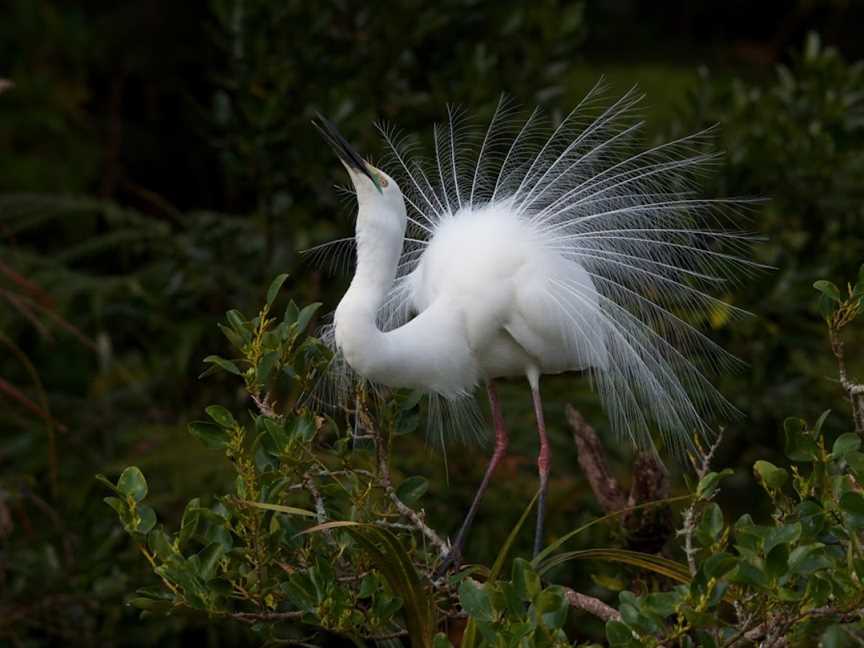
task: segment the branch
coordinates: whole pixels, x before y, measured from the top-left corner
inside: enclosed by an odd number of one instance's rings
[[[401,501],[392,485],[387,454],[384,450],[380,431],[374,424],[365,406],[361,406],[358,399],[357,415],[361,417],[361,423],[370,433],[374,437],[379,471],[378,481],[400,514],[411,522],[413,526],[429,540],[438,550],[442,557],[448,555],[450,549],[449,544],[442,539],[433,529],[426,524],[418,513]]]
[[[301,619],[306,613],[303,611],[293,611],[289,612],[250,612],[246,613],[242,612],[230,613],[225,613],[227,617],[247,623],[254,624],[261,621],[289,621]]]
[[[851,403],[854,426],[857,433],[864,438],[864,384],[855,384],[849,380],[845,360],[844,342],[839,331],[829,322],[829,338],[832,350],[837,360],[839,377],[841,385],[846,392]]]
[[[446,556],[449,552],[449,545],[432,529],[425,523],[419,514],[401,501],[392,485],[390,477],[389,466],[384,456],[384,453],[379,453],[379,469],[381,474],[380,481],[382,486],[389,497],[400,514],[410,520],[413,526],[425,536],[438,549],[441,556]]]
[[[678,535],[684,536],[684,552],[686,556],[689,571],[691,576],[695,576],[697,572],[697,568],[695,556],[698,551],[693,545],[693,534],[695,531],[695,502],[684,510],[683,515],[683,525],[682,529],[678,531]]]
[[[598,599],[584,594],[579,593],[566,587],[565,594],[571,607],[587,612],[605,621],[615,620],[620,621],[622,617],[620,613],[615,609]]]
[[[274,403],[270,401],[270,397],[268,393],[264,394],[263,399],[254,393],[250,393],[251,397],[261,414],[271,418],[278,418],[278,415],[273,408]]]

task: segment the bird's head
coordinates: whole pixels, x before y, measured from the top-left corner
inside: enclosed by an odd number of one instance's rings
[[[404,215],[405,211],[404,200],[400,189],[395,181],[383,171],[364,160],[339,132],[332,122],[319,114],[317,119],[313,123],[334,151],[348,172],[356,193],[361,214],[367,210],[374,213],[391,212]]]

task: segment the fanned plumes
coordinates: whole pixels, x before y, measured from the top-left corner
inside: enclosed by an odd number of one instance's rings
[[[717,154],[706,151],[710,133],[706,131],[642,150],[637,148],[641,125],[636,112],[642,98],[634,88],[612,103],[605,101],[600,83],[558,125],[550,125],[537,109],[522,119],[511,102],[501,98],[487,127],[473,130],[464,114],[448,108],[448,123],[433,130],[433,157],[423,161],[414,145],[394,131],[379,127],[390,152],[386,171],[397,180],[408,208],[408,227],[395,281],[378,313],[381,331],[395,331],[428,305],[429,298],[418,280],[438,234],[451,222],[493,218],[516,225],[558,263],[531,297],[532,308],[555,314],[561,366],[549,359],[547,373],[585,368],[610,417],[612,427],[641,447],[652,446],[652,431],[659,431],[667,444],[681,451],[695,435],[708,433],[712,416],[729,417],[735,411],[710,382],[713,375],[738,363],[700,329],[712,317],[744,314],[715,295],[758,266],[746,257],[751,235],[729,229],[745,208],[748,201],[707,199],[696,196],[699,176],[717,161]],[[469,392],[475,385],[457,385],[459,393]]]

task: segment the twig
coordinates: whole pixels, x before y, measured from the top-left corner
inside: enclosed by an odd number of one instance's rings
[[[853,419],[855,430],[859,435],[864,436],[864,384],[856,384],[849,380],[845,360],[844,342],[839,331],[829,321],[829,340],[838,365],[838,371],[841,385],[846,392],[851,403]]]
[[[274,411],[273,406],[275,404],[270,401],[269,394],[265,394],[263,398],[261,398],[252,392],[250,395],[252,399],[261,413],[262,414],[268,417],[277,418],[278,414]]]
[[[426,524],[418,513],[401,501],[392,485],[388,460],[384,450],[380,432],[373,423],[364,405],[360,403],[358,398],[357,414],[362,419],[361,423],[375,438],[375,443],[379,472],[378,481],[400,514],[409,520],[415,528],[425,536],[438,550],[442,558],[449,553],[450,546],[437,533]]]
[[[312,496],[314,501],[316,516],[318,524],[322,524],[326,523],[328,519],[323,498],[314,481],[308,472],[303,477],[305,486]]]
[[[408,636],[407,630],[402,630],[389,633],[369,636],[365,638],[371,641],[377,641],[395,639]]]
[[[689,571],[691,576],[695,576],[697,572],[697,567],[695,557],[697,551],[693,545],[693,534],[695,530],[695,503],[691,503],[684,511],[682,515],[683,521],[682,529],[677,534],[684,537],[684,552],[686,556]]]
[[[703,452],[699,464],[696,463],[695,459],[691,456],[691,461],[700,480],[711,471],[711,463],[717,451],[723,440],[725,429],[720,427],[717,435],[707,452]],[[701,451],[701,446],[698,447]]]
[[[683,526],[676,534],[684,537],[684,551],[691,576],[695,576],[697,571],[695,557],[698,551],[693,544],[693,535],[695,531],[695,519],[696,501],[693,501],[682,513]],[[717,436],[706,452],[702,450],[701,445],[697,442],[697,447],[701,454],[701,460],[697,462],[696,458],[691,455],[690,460],[700,481],[711,471],[711,462],[723,440],[724,429],[720,428]]]
[[[571,607],[579,609],[589,613],[605,621],[615,620],[619,622],[622,618],[620,612],[598,599],[575,591],[571,589],[567,588],[565,594]]]
[[[288,612],[242,612],[228,613],[224,616],[247,623],[252,624],[262,621],[288,621],[301,619],[306,613],[303,611],[292,611]]]
[[[449,551],[449,546],[440,536],[425,523],[418,513],[409,507],[401,501],[391,483],[388,463],[384,458],[384,454],[379,452],[379,467],[381,474],[381,484],[387,494],[397,509],[402,515],[410,520],[414,527],[424,535],[438,550],[442,557],[447,555]]]

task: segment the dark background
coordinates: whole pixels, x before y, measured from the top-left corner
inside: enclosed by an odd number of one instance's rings
[[[291,272],[289,290],[298,301],[320,300],[332,311],[349,276],[303,261],[298,251],[351,232],[351,208],[332,187],[345,176],[309,122],[317,110],[333,118],[357,147],[373,159],[384,152],[372,124],[382,119],[427,137],[450,101],[486,117],[503,91],[529,106],[539,103],[554,115],[566,111],[604,74],[620,94],[636,82],[646,93],[647,143],[720,123],[717,145],[727,156],[705,187],[706,194],[766,197],[745,227],[767,237],[754,251],[758,260],[776,267],[724,296],[756,314],[743,322],[717,322],[712,334],[750,366],[719,385],[746,417],[729,423],[717,464],[737,468],[724,495],[724,509],[760,512],[749,469],[755,459],[778,457],[784,418],[834,411],[825,426],[832,435],[851,428],[811,286],[824,277],[844,286],[864,260],[864,72],[856,62],[864,56],[864,4],[850,1],[746,2],[533,2],[448,0],[377,3],[243,0],[59,2],[8,0],[0,8],[0,77],[15,84],[0,96],[0,644],[172,645],[195,639],[222,646],[245,641],[239,630],[183,619],[141,621],[123,601],[136,587],[153,583],[91,476],[133,463],[145,468],[160,516],[176,518],[187,498],[224,489],[227,467],[185,433],[185,424],[213,401],[242,410],[235,388],[217,378],[198,381],[202,356],[227,350],[215,324],[229,307],[252,312],[274,274]],[[534,491],[535,442],[528,390],[515,382],[502,392],[516,445],[478,517],[467,559],[488,561]],[[550,539],[598,511],[578,470],[562,409],[572,401],[602,433],[605,417],[582,379],[569,377],[546,380],[544,395],[554,446]],[[455,530],[487,458],[481,447],[450,449],[448,482],[441,458],[419,433],[401,440],[395,466],[433,481],[425,506],[439,529]],[[626,484],[630,450],[608,439],[616,472]],[[851,373],[864,371],[855,334],[849,342]],[[589,567],[561,578],[591,584]],[[672,465],[676,493],[686,486]]]

